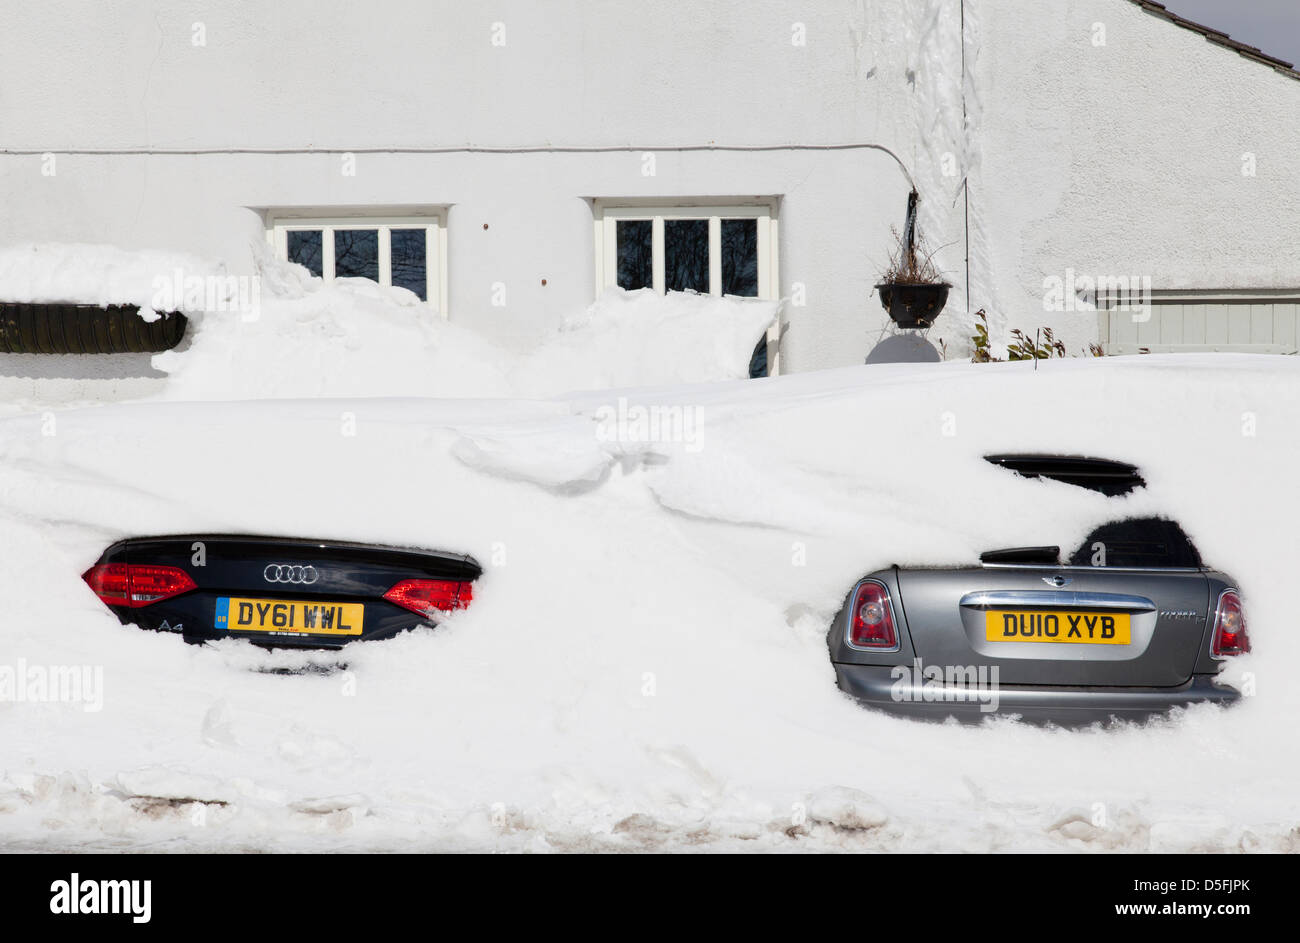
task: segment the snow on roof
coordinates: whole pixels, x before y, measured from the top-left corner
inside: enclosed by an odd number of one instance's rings
[[[171,289],[178,277],[222,276],[225,270],[220,264],[185,253],[166,250],[129,250],[107,245],[45,242],[0,246],[0,301],[18,303],[117,305],[136,305],[144,312],[156,308],[160,290]],[[187,310],[183,297],[172,299],[160,307],[169,310]]]

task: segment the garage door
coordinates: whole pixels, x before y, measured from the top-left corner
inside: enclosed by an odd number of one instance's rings
[[[1219,351],[1295,354],[1300,336],[1300,291],[1257,291],[1251,292],[1183,293],[1162,292],[1153,293],[1149,320],[1137,321],[1131,311],[1099,311],[1099,330],[1106,352],[1112,354]]]

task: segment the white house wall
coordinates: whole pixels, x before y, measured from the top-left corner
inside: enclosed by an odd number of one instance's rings
[[[988,231],[989,264],[974,295],[1004,328],[1057,324],[1073,353],[1096,337],[1097,315],[1084,311],[1054,315],[1042,311],[1045,275],[1151,276],[1153,289],[1300,288],[1300,82],[1150,14],[1126,0],[1037,0],[1031,3],[982,2],[981,25],[987,37],[974,74],[982,96],[981,164],[971,199]],[[1243,176],[1245,154],[1255,155],[1256,176]],[[1105,46],[1093,46],[1095,24],[1104,27]]]
[[[716,0],[625,3],[504,0],[491,5],[431,0],[107,4],[56,0],[1,13],[0,115],[0,237],[5,242],[60,240],[178,248],[225,259],[235,272],[252,269],[251,243],[264,240],[261,208],[447,205],[449,315],[511,345],[527,346],[593,298],[592,198],[778,198],[780,285],[785,297],[802,290],[806,304],[786,307],[782,368],[795,371],[855,364],[892,328],[871,291],[890,250],[890,226],[901,227],[909,179],[889,155],[877,150],[671,151],[664,145],[878,144],[897,153],[923,193],[921,221],[955,290],[931,337],[962,356],[970,332],[969,308],[987,307],[1003,325],[1064,324],[1074,347],[1096,337],[1096,319],[1042,314],[1042,277],[1067,269],[1150,273],[1171,287],[1300,283],[1294,233],[1300,214],[1300,84],[1142,12],[1123,0],[845,0]],[[340,154],[309,150],[427,149],[463,145],[633,146],[613,153],[357,153],[355,176],[343,176]],[[1240,154],[1250,148],[1259,154],[1258,177],[1240,178]],[[1091,46],[1091,23],[1108,23],[1107,47]],[[972,174],[969,240],[962,180]],[[55,154],[56,176],[42,176],[43,151]],[[644,176],[642,147],[655,155],[655,175]],[[506,285],[506,305],[492,305],[494,283]],[[972,298],[964,297],[969,243]],[[963,55],[973,84],[962,94]],[[207,45],[191,43],[198,22]],[[221,153],[234,148],[287,153]]]
[[[445,145],[599,145],[876,143],[892,148],[910,165],[926,159],[916,108],[928,104],[917,88],[936,85],[917,53],[935,10],[951,20],[955,4],[823,2],[797,6],[771,0],[642,3],[504,2],[492,6],[422,0],[373,4],[305,2],[109,6],[55,1],[7,33],[25,37],[2,60],[6,146],[35,151],[169,149],[435,147]],[[37,153],[0,157],[7,241],[52,239],[179,247],[227,259],[234,269],[246,271],[261,222],[247,207],[447,203],[450,315],[511,343],[528,344],[593,298],[591,197],[780,197],[780,280],[784,295],[801,285],[807,304],[789,308],[782,362],[792,371],[860,362],[888,323],[871,288],[888,258],[890,225],[902,227],[908,182],[891,157],[873,150],[656,153],[656,176],[643,176],[641,151],[607,154],[359,154],[356,177],[343,177],[337,154],[59,155],[57,177],[41,178]],[[949,199],[927,199],[923,207],[947,270],[962,271],[961,241]],[[504,309],[490,304],[495,282],[508,286]],[[203,22],[207,46],[190,44],[194,22]],[[505,47],[492,45],[494,23],[504,23]]]

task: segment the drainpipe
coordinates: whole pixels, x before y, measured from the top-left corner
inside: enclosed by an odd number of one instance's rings
[[[969,184],[969,167],[963,179],[963,191],[965,204],[964,213],[965,257],[965,279],[966,313],[971,315],[970,278],[970,207]],[[965,23],[965,0],[959,0],[961,14],[960,19],[961,37],[961,93],[963,112],[963,143],[965,146],[967,131],[966,72]]]

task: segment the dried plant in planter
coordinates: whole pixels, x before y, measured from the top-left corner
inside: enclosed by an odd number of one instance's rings
[[[945,284],[941,273],[933,261],[933,255],[938,250],[930,250],[923,235],[914,237],[913,244],[908,246],[905,237],[899,233],[896,227],[891,226],[891,232],[897,245],[889,257],[889,265],[881,277],[881,283],[896,285],[922,285]]]

